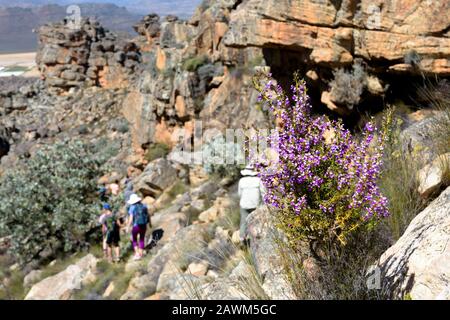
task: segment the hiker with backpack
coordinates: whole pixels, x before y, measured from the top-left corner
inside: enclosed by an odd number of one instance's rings
[[[129,215],[127,224],[129,232],[131,228],[131,233],[133,248],[135,252],[134,260],[138,260],[142,258],[144,254],[145,242],[145,237],[147,226],[150,222],[147,205],[146,207],[142,202],[142,199],[136,194],[132,194],[127,202],[129,206],[128,213]]]
[[[104,242],[107,247],[107,257],[110,262],[120,262],[120,249],[119,245],[120,239],[120,229],[122,226],[122,222],[120,218],[112,211],[109,204],[105,203],[103,206],[103,210],[104,212],[100,219],[100,222],[105,231],[105,238]],[[114,259],[113,256],[113,247],[114,249]]]
[[[247,225],[247,219],[248,215],[256,209],[262,202],[262,196],[264,193],[264,189],[260,179],[252,166],[248,165],[245,169],[241,171],[242,178],[240,180],[238,186],[238,192],[240,199],[240,238],[241,244],[248,244]]]

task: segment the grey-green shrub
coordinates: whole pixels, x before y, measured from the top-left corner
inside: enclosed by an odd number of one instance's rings
[[[355,63],[351,71],[348,71],[342,68],[337,70],[333,72],[334,78],[329,84],[331,89],[331,94],[334,98],[336,102],[346,105],[351,108],[355,105],[359,104],[360,100],[366,84],[366,73],[363,66],[359,63]]]
[[[22,262],[26,262],[36,258],[45,250],[46,253],[53,254],[60,250],[70,251],[87,244],[86,233],[94,227],[99,210],[96,194],[96,180],[102,173],[102,165],[106,160],[103,156],[93,152],[91,147],[79,141],[72,142],[64,141],[43,148],[16,170],[8,173],[0,179],[0,234],[12,235],[12,239],[10,251]]]

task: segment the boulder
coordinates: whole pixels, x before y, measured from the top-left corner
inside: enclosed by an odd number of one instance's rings
[[[208,261],[202,260],[203,261],[193,262],[190,264],[189,265],[186,271],[187,274],[189,274],[193,275],[197,277],[206,275],[208,270],[209,265]]]
[[[30,287],[41,279],[42,275],[43,272],[40,270],[33,270],[27,274],[24,278],[23,285],[25,288],[29,288]]]
[[[98,260],[94,255],[88,254],[76,263],[67,267],[65,270],[53,276],[44,279],[34,285],[26,295],[25,300],[65,300],[70,299],[75,291],[81,289],[84,284],[92,282],[95,270]]]
[[[430,299],[450,299],[450,293],[448,289],[450,285],[450,245],[450,235],[448,231],[450,227],[450,186],[424,210],[414,218],[400,239],[383,254],[378,262],[384,287],[392,294],[392,298],[403,299],[408,293],[413,300]]]
[[[180,256],[180,251],[189,258],[195,259],[197,253],[202,251],[202,249],[205,245],[205,226],[199,225],[192,225],[179,230],[174,236],[172,240],[164,245],[150,260],[147,264],[145,270],[141,270],[141,274],[138,275],[131,280],[129,287],[125,293],[121,298],[122,300],[137,299],[143,299],[155,293],[158,285],[159,278],[168,263],[174,263],[173,259]]]
[[[208,272],[208,275],[215,280],[203,285],[198,291],[201,292],[202,299],[213,300],[237,300],[260,299],[266,299],[268,298],[263,289],[262,289],[256,274],[252,271],[250,266],[245,262],[241,260],[227,277],[221,277],[216,274]]]
[[[250,241],[250,249],[255,265],[256,271],[262,279],[264,279],[262,286],[267,295],[272,299],[295,299],[295,295],[292,288],[288,282],[282,262],[282,258],[278,252],[276,245],[276,241],[280,240],[284,240],[283,234],[274,227],[273,215],[269,212],[268,207],[264,206],[257,209],[250,214],[247,219],[247,231]]]
[[[444,112],[436,112],[425,117],[418,121],[415,121],[407,126],[400,134],[400,140],[402,144],[403,151],[411,154],[417,161],[420,164],[426,165],[435,159],[438,155],[429,143],[433,138],[432,133],[436,126],[436,121],[440,121],[441,117],[445,117]]]
[[[219,208],[215,207],[217,206],[212,206],[212,207],[200,213],[198,217],[199,221],[206,222],[212,222],[216,220],[219,214]]]
[[[135,190],[141,192],[145,196],[157,197],[167,188],[175,183],[177,179],[177,170],[173,167],[169,161],[163,158],[161,158],[153,161],[147,165],[145,169],[140,176],[136,179],[135,184]]]
[[[194,166],[189,172],[189,180],[190,184],[194,187],[199,186],[205,183],[209,178],[208,174],[202,166]]]
[[[164,236],[159,242],[163,244],[169,242],[175,235],[179,230],[185,227],[187,222],[187,218],[185,214],[180,212],[174,212],[176,213],[161,214],[157,214],[151,217],[152,227],[155,229],[164,229]]]
[[[443,183],[448,183],[450,182],[445,180],[450,176],[450,153],[447,153],[438,157],[434,161],[427,165],[418,172],[418,177],[419,183],[418,192],[422,197],[427,198],[434,193],[441,187]]]

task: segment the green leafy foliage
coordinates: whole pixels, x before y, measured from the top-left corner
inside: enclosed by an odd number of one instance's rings
[[[193,72],[195,71],[201,66],[207,63],[208,61],[208,57],[205,55],[200,55],[188,59],[184,61],[183,65],[183,69],[187,71]]]
[[[106,163],[105,153],[95,153],[90,146],[79,141],[72,142],[64,141],[41,149],[21,167],[3,176],[0,181],[0,234],[12,235],[11,251],[22,263],[38,257],[44,251],[51,254],[61,250],[65,252],[72,251],[85,245],[87,241],[86,233],[94,227],[99,210],[96,195],[96,178],[102,174],[102,164]]]
[[[168,145],[161,143],[155,143],[149,147],[145,155],[145,159],[150,162],[159,158],[165,157],[170,151],[170,147]]]

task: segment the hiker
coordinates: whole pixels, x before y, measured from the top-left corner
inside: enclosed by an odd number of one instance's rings
[[[105,229],[105,241],[107,248],[107,257],[110,262],[120,262],[120,249],[119,245],[120,239],[120,229],[122,226],[122,222],[120,218],[114,213],[113,213],[109,204],[105,203],[103,206],[104,213],[101,218],[101,222]],[[114,249],[114,259],[113,256],[113,247]]]
[[[120,192],[120,187],[119,182],[120,184],[119,180],[115,180],[114,182],[109,185],[109,189],[111,193],[113,196],[117,196]]]
[[[102,234],[102,247],[104,255],[104,258],[107,258],[108,254],[107,253],[106,232],[107,228],[104,224],[104,221],[106,213],[107,208],[108,210],[109,204],[107,207],[107,204],[103,204],[103,208],[101,214],[99,218],[99,222],[101,226]]]
[[[135,252],[134,260],[138,260],[142,258],[144,254],[145,242],[145,235],[147,226],[150,222],[147,205],[146,207],[141,201],[143,200],[137,195],[133,193],[130,197],[127,203],[130,206],[128,210],[129,215],[127,227],[129,232],[131,228],[131,233],[133,248]]]
[[[253,211],[261,204],[263,189],[260,178],[257,175],[252,166],[248,166],[243,170],[241,172],[242,178],[240,179],[238,187],[238,192],[240,199],[240,239],[242,244],[244,244],[249,240],[246,233],[247,225],[247,216]]]

